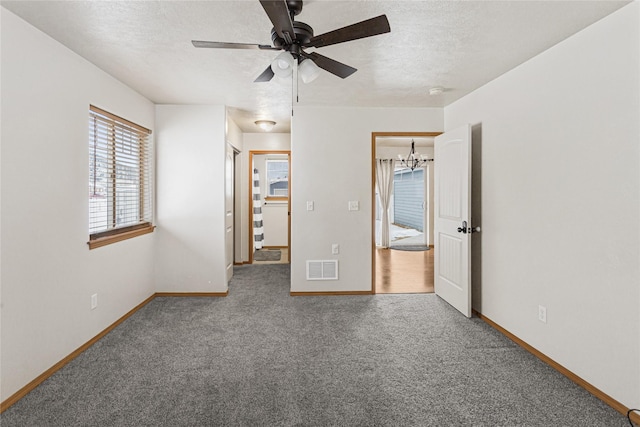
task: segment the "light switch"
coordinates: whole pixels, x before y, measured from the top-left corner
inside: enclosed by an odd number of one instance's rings
[[[358,211],[359,209],[359,202],[357,201],[349,201],[348,206],[348,210],[351,211]]]
[[[314,202],[312,201],[307,201],[307,211],[313,211],[314,209]]]
[[[339,249],[340,251],[339,244],[332,244],[332,254],[336,255],[339,254]]]

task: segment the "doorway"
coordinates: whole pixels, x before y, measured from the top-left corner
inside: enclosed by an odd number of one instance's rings
[[[249,264],[274,264],[290,262],[290,185],[291,181],[290,166],[290,151],[282,150],[249,151],[249,204]]]
[[[416,151],[429,159],[433,159],[433,140],[440,132],[372,132],[372,210],[373,214],[372,223],[372,293],[430,293],[434,291],[433,236],[433,163],[428,162],[422,167],[412,170],[397,163],[393,174],[394,190],[390,198],[388,214],[390,218],[389,239],[389,248],[379,246],[382,224],[381,205],[376,183],[376,159],[396,159],[399,155],[406,159],[413,141],[416,145]]]
[[[225,268],[226,282],[229,283],[233,275],[233,270],[236,248],[236,238],[237,234],[235,225],[236,217],[236,165],[239,152],[231,143],[227,142],[225,160]]]
[[[418,250],[422,247],[429,247],[429,225],[431,216],[429,212],[430,180],[430,167],[429,163],[414,169],[403,166],[396,160],[393,176],[393,186],[389,202],[388,213],[390,224],[389,235],[391,248],[402,250]],[[376,245],[381,246],[382,230],[382,205],[380,196],[376,185]]]

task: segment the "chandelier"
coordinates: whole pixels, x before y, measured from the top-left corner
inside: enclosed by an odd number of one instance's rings
[[[408,156],[404,159],[399,153],[398,158],[400,163],[402,167],[406,168],[410,168],[412,171],[417,168],[423,167],[426,163],[434,159],[428,159],[423,156],[415,151],[415,143],[413,139],[411,141],[411,148]]]

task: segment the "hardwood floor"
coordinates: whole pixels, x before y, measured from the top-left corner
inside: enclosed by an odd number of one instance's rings
[[[380,294],[399,293],[434,293],[434,273],[433,248],[427,251],[405,251],[390,249],[384,249],[376,248],[376,275],[375,292]]]

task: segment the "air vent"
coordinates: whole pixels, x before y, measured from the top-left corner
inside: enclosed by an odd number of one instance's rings
[[[307,260],[307,280],[338,280],[338,260]]]

